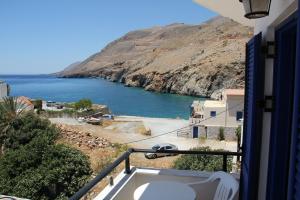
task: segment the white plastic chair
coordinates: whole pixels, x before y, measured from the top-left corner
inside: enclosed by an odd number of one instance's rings
[[[227,173],[221,171],[213,173],[208,179],[200,182],[189,183],[188,185],[193,188],[196,192],[200,193],[199,189],[201,189],[201,192],[206,193],[209,193],[208,189],[212,187],[212,183],[218,180],[219,180],[219,182],[216,191],[215,190],[213,200],[233,200],[233,199],[238,191],[239,185],[237,181],[234,177]],[[207,195],[209,194],[203,195],[207,197]],[[206,185],[211,185],[209,186]]]

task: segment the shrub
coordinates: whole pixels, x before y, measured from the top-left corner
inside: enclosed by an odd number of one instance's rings
[[[47,110],[40,112],[40,115],[44,117],[50,118],[65,117],[70,117],[72,118],[77,117],[77,111],[72,109],[65,109],[61,110]]]
[[[42,136],[47,138],[47,144],[53,144],[58,135],[58,130],[52,125],[51,124],[49,120],[39,118],[36,114],[29,112],[18,118],[13,122],[8,130],[7,130],[5,136],[3,133],[3,137],[2,139],[5,149],[15,149],[22,145],[28,144],[33,138]]]
[[[174,168],[182,170],[191,170],[210,171],[218,171],[222,170],[223,164],[223,160],[222,156],[208,155],[183,155],[174,161]],[[207,151],[225,151],[221,149],[217,150],[212,150],[208,147],[197,147],[199,148],[194,148],[190,150]],[[230,155],[227,160],[227,168],[230,172],[232,168],[232,158]]]
[[[9,150],[0,160],[0,191],[4,194],[33,199],[66,199],[80,189],[88,180],[91,174],[90,164],[87,157],[79,151],[63,145],[45,145],[46,138],[39,137],[41,138],[36,138],[29,144],[23,146],[16,150]]]
[[[34,109],[36,109],[40,111],[41,109],[42,111],[42,100],[38,99],[39,100],[32,100],[31,102],[33,103],[34,107]]]
[[[24,115],[14,118],[9,124],[3,134],[3,129],[0,130],[1,141],[5,148],[5,154],[0,157],[0,188],[1,194],[3,194],[33,199],[67,199],[84,185],[92,173],[88,158],[78,150],[62,145],[55,145],[55,140],[58,135],[58,130],[48,120],[42,119],[33,113],[25,113]]]
[[[224,129],[224,127],[220,127],[219,129],[219,133],[218,138],[220,141],[225,140]]]
[[[92,106],[92,101],[89,99],[83,99],[79,100],[79,101],[75,103],[75,109],[78,110],[83,110],[90,109]]]
[[[111,156],[105,156],[102,158],[97,160],[96,162],[96,166],[94,170],[97,174],[98,173],[104,169],[105,168],[109,166],[113,161],[113,157]]]
[[[112,146],[113,146],[115,150],[114,157],[117,157],[123,153],[128,150],[129,146],[125,144],[115,143],[113,143]]]
[[[240,141],[241,137],[241,126],[238,126],[235,131],[236,137],[237,137],[237,141]]]

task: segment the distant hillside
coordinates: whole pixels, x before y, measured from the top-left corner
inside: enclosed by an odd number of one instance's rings
[[[100,52],[95,54],[78,64],[70,66],[58,74],[62,77],[101,77],[113,81],[121,82],[128,86],[138,87],[142,87],[150,91],[173,93],[201,96],[211,96],[215,97],[224,88],[238,88],[243,87],[244,81],[244,50],[246,41],[248,41],[252,34],[252,29],[241,25],[227,18],[217,17],[200,25],[189,25],[177,23],[162,27],[155,27],[147,29],[134,31],[128,33],[122,37],[110,43]]]
[[[64,69],[64,73],[71,72],[72,72],[73,68],[74,69],[82,63],[80,61],[76,61],[78,62],[75,62],[71,64]]]

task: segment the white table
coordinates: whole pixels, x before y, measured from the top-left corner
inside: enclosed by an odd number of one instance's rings
[[[142,185],[137,188],[134,193],[134,200],[195,200],[196,196],[195,192],[192,188],[187,185],[183,183],[171,181],[154,181]]]

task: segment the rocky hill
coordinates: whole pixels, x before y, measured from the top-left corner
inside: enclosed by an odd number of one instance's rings
[[[253,32],[251,28],[243,26],[227,18],[217,17],[200,25],[173,24],[166,26],[134,31],[128,33],[122,37],[110,43],[100,52],[93,55],[82,62],[74,65],[57,74],[62,77],[101,77],[109,80],[123,83],[127,86],[142,87],[146,90],[161,92],[200,96],[215,97],[225,88],[241,88],[244,84],[244,50],[246,41],[251,37]]]

